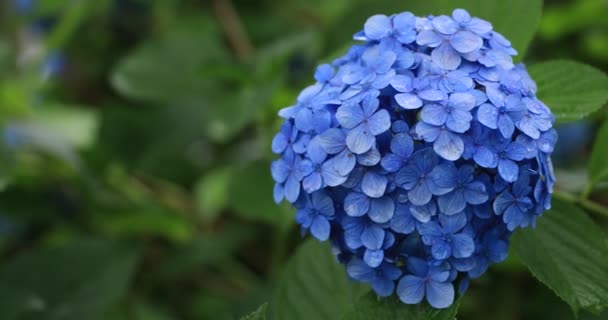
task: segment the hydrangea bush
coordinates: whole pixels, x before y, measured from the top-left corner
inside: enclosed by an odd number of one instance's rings
[[[281,157],[272,163],[271,170],[275,182],[274,197],[277,203],[285,199],[297,209],[296,218],[303,231],[322,241],[330,240],[339,261],[345,264],[349,278],[369,284],[380,297],[396,294],[405,304],[416,304],[426,300],[434,308],[447,308],[454,302],[456,284],[464,291],[470,278],[479,277],[492,265],[507,258],[510,237],[515,228],[534,227],[536,218],[550,207],[554,179],[550,157],[557,139],[552,112],[536,96],[536,86],[522,64],[514,64],[512,58],[516,53],[508,40],[494,30],[489,22],[470,16],[465,10],[457,9],[449,16],[416,17],[407,11],[393,16],[377,15],[368,18],[363,30],[353,37],[362,43],[353,46],[345,56],[318,67],[314,75],[316,83],[301,92],[295,105],[281,110],[278,114],[286,120],[272,142],[272,150]]]

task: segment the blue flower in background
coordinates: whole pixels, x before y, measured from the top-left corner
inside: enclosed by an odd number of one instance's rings
[[[555,118],[547,107],[536,96],[537,87],[522,64],[513,64],[512,56],[516,54],[509,41],[493,30],[491,24],[458,9],[449,16],[416,17],[407,12],[391,16],[377,15],[370,18],[355,38],[363,43],[353,46],[346,55],[316,69],[314,77],[317,82],[303,90],[294,106],[283,109],[278,114],[286,120],[272,142],[272,151],[281,157],[272,163],[271,171],[275,184],[274,197],[277,202],[286,199],[297,208],[296,220],[304,232],[322,241],[329,240],[351,279],[369,284],[378,295],[385,297],[396,293],[403,303],[416,304],[425,300],[434,308],[446,308],[454,302],[456,281],[465,289],[470,278],[478,278],[493,264],[506,259],[510,235],[516,228],[534,226],[537,218],[550,207],[554,181],[551,158],[557,138],[553,125]]]

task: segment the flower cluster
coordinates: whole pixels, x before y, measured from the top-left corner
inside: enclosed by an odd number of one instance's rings
[[[301,92],[295,105],[281,110],[279,114],[286,121],[272,142],[272,151],[282,156],[270,166],[275,183],[274,196],[276,202],[286,199],[297,209],[296,218],[302,229],[321,241],[331,240],[338,259],[346,265],[348,275],[354,280],[369,283],[377,294],[384,297],[396,293],[405,304],[416,304],[425,299],[434,308],[446,308],[453,303],[456,283],[463,289],[470,279],[481,276],[491,264],[504,260],[507,255],[510,235],[516,228],[534,226],[536,218],[549,208],[554,179],[550,157],[557,139],[550,110],[535,96],[536,86],[522,64],[514,65],[511,57],[517,54],[508,40],[493,30],[490,23],[471,16],[464,10],[456,9],[451,16],[416,17],[408,12],[391,16],[375,15],[368,19],[363,30],[354,36],[363,43],[353,46],[345,56],[317,68],[315,75],[316,83]]]

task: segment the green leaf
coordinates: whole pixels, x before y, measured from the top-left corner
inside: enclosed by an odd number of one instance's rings
[[[225,57],[230,57],[226,53],[219,36],[219,32],[210,17],[205,17],[188,18],[156,39],[149,40],[120,62],[111,76],[111,84],[118,92],[127,97],[148,102],[172,102],[200,96],[205,92],[213,92],[217,85],[209,73],[220,64],[229,64]]]
[[[268,305],[268,303],[264,303],[264,304],[260,306],[257,310],[248,315],[241,318],[241,320],[266,320],[266,312]]]
[[[471,15],[479,17],[492,23],[494,29],[511,41],[512,45],[519,53],[515,60],[522,60],[539,24],[542,11],[542,0],[479,1],[475,0],[420,0],[404,1],[381,0],[377,1],[359,1],[350,12],[344,16],[346,20],[341,24],[336,25],[350,34],[362,29],[366,18],[374,14],[392,14],[404,11],[409,11],[419,16],[425,16],[430,14],[439,15],[450,15],[455,8],[465,8]],[[348,39],[346,34],[341,34],[341,41]]]
[[[219,168],[206,174],[199,180],[195,186],[194,191],[198,216],[203,222],[208,222],[214,220],[227,205],[228,195],[228,188],[231,176],[231,168],[227,167]]]
[[[286,267],[273,301],[270,307],[272,319],[279,320],[285,319],[294,320],[332,320],[339,319],[344,313],[361,294],[365,290],[365,286],[357,284],[349,280],[343,266],[338,263],[332,254],[329,246],[325,243],[320,243],[314,240],[309,240],[301,245]]]
[[[341,319],[344,320],[365,320],[369,319],[384,320],[402,319],[413,320],[454,320],[459,306],[459,301],[455,301],[453,305],[446,309],[438,310],[431,307],[426,303],[415,305],[409,305],[402,303],[397,297],[384,298],[380,298],[372,292],[371,292],[356,301],[353,306]]]
[[[106,242],[81,240],[64,248],[41,249],[21,255],[0,268],[0,318],[4,320],[29,319],[64,320],[99,319],[110,305],[118,301],[126,292],[138,256],[134,251]]]
[[[275,203],[272,198],[274,183],[270,175],[270,163],[263,161],[256,161],[234,172],[228,189],[229,199],[228,203],[231,208],[242,217],[248,219],[273,223],[280,223],[288,218],[292,219],[292,214]]]
[[[554,197],[552,209],[544,214],[538,221],[537,229],[525,229],[516,231],[512,238],[512,246],[536,278],[553,290],[558,296],[568,303],[576,314],[583,308],[597,315],[608,306],[608,257],[606,253],[608,249],[607,240],[601,229],[580,209],[573,204],[558,197]]]
[[[560,121],[569,121],[582,118],[598,110],[605,105],[608,100],[608,76],[601,71],[593,67],[578,62],[566,60],[555,60],[532,65],[527,69],[538,86],[538,96],[552,111]]]
[[[592,186],[603,180],[604,178],[608,177],[608,164],[605,162],[608,158],[608,122],[605,122],[598,132],[595,141],[589,164],[589,182]]]

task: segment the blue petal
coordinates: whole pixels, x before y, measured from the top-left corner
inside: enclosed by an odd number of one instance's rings
[[[461,137],[448,131],[442,130],[437,139],[434,143],[433,148],[437,154],[447,160],[454,161],[458,160],[462,155],[464,151],[464,143]]]
[[[341,129],[335,128],[331,128],[316,137],[315,140],[318,140],[319,145],[329,154],[335,154],[340,152],[346,148],[346,137]]]
[[[408,197],[410,202],[414,205],[421,206],[427,204],[431,199],[433,195],[428,187],[427,183],[418,183],[413,189],[408,192]]]
[[[414,275],[420,277],[425,277],[428,275],[429,271],[428,265],[427,261],[420,258],[413,257],[409,257],[407,260],[407,269]]]
[[[431,54],[432,61],[440,67],[445,70],[456,70],[461,63],[461,57],[459,53],[450,45],[445,42],[438,47],[434,49]]]
[[[381,161],[381,157],[380,153],[377,148],[373,147],[367,152],[356,156],[357,162],[363,166],[373,166],[377,164]]]
[[[422,223],[425,223],[430,221],[431,217],[435,215],[437,211],[437,207],[434,201],[432,201],[422,206],[411,206],[410,211],[411,215],[418,221]]]
[[[385,196],[378,199],[372,199],[370,208],[368,214],[371,220],[377,223],[385,223],[389,221],[393,217],[395,209],[395,205],[393,199],[387,196]]]
[[[347,180],[348,176],[344,175],[341,175],[339,171],[336,167],[337,162],[334,157],[333,159],[327,161],[322,165],[322,169],[321,173],[323,180],[325,184],[331,187],[339,186]]]
[[[461,53],[469,53],[480,49],[483,45],[483,41],[481,37],[469,31],[460,31],[450,37],[450,43],[455,50]]]
[[[333,199],[325,192],[316,192],[311,195],[311,202],[314,208],[316,209],[317,213],[329,217],[334,216],[335,212]]]
[[[398,154],[401,158],[406,159],[410,157],[413,152],[414,148],[414,143],[412,139],[408,134],[404,133],[399,134],[395,135],[391,142],[390,146],[393,153]]]
[[[273,139],[271,148],[274,153],[279,154],[283,152],[287,147],[289,143],[288,137],[286,136],[281,132],[279,132]]]
[[[475,249],[475,245],[473,239],[469,235],[463,234],[457,234],[452,237],[452,255],[456,258],[468,258],[474,253]]]
[[[274,180],[275,181],[281,183],[285,181],[289,175],[290,169],[283,159],[278,159],[280,160],[276,160],[271,163],[271,174]]]
[[[396,94],[394,98],[399,105],[405,109],[411,110],[420,108],[423,104],[423,103],[417,95],[409,93],[402,93],[400,94]]]
[[[323,181],[322,176],[321,174],[317,172],[313,172],[313,173],[306,177],[302,182],[302,187],[308,194],[312,193],[322,188],[323,186]]]
[[[428,104],[423,107],[420,115],[422,120],[427,123],[432,125],[439,126],[443,125],[447,121],[448,115],[445,109],[445,107],[439,104]]]
[[[449,35],[453,34],[457,32],[459,28],[458,23],[455,22],[451,17],[445,16],[437,16],[439,17],[434,17],[432,20],[432,24],[435,29],[441,33],[445,35]]]
[[[482,167],[487,168],[494,168],[496,167],[498,163],[498,159],[497,155],[488,148],[484,146],[479,146],[476,151],[473,157],[475,162]]]
[[[389,35],[390,31],[391,33],[392,25],[390,19],[385,15],[374,15],[367,20],[364,26],[364,30],[365,34],[369,39],[374,40],[379,40]]]
[[[413,89],[412,77],[405,75],[396,75],[391,81],[390,85],[396,90],[399,92],[403,92],[407,93],[412,91]]]
[[[452,304],[454,300],[454,296],[455,292],[452,283],[441,283],[433,281],[429,281],[426,285],[426,298],[430,305],[435,308],[439,309],[443,309],[448,307]]]
[[[283,199],[284,197],[284,189],[282,184],[278,183],[277,182],[274,186],[273,191],[273,196],[275,203],[279,204]]]
[[[498,163],[498,171],[500,175],[505,181],[510,182],[515,182],[517,179],[519,173],[519,169],[517,165],[514,161],[506,159],[500,159]]]
[[[370,224],[365,227],[361,235],[361,241],[366,248],[372,250],[377,250],[381,249],[384,240],[385,232],[380,226],[374,224]]]
[[[392,153],[388,153],[381,161],[381,166],[386,170],[390,172],[395,172],[397,171],[403,166],[404,162],[402,157],[394,154]]]
[[[438,102],[443,100],[446,99],[447,95],[443,92],[439,90],[430,89],[424,90],[423,90],[417,93],[419,98],[427,101],[431,101]]]
[[[384,195],[387,185],[388,181],[386,176],[372,171],[367,171],[364,176],[361,184],[361,188],[364,193],[370,197],[375,198],[379,198]]]
[[[318,141],[318,139],[313,139],[308,145],[307,152],[308,158],[310,158],[311,159],[313,163],[319,164],[324,162],[327,157],[327,154]]]
[[[362,102],[362,107],[363,113],[366,117],[370,117],[378,110],[379,104],[379,100],[375,97],[371,96],[367,96]]]
[[[439,238],[443,237],[444,233],[442,228],[437,222],[433,221],[430,222],[421,224],[418,228],[419,233],[423,237],[423,241],[427,244],[434,242],[435,238]]]
[[[489,22],[482,20],[478,18],[472,18],[471,22],[468,25],[468,29],[473,32],[479,35],[483,35],[486,34],[492,30],[492,26]]]
[[[451,215],[456,214],[462,212],[465,208],[467,203],[463,194],[462,190],[455,190],[451,192],[439,197],[437,201],[441,212],[447,215]]]
[[[439,34],[436,32],[432,30],[423,30],[417,35],[416,42],[417,44],[423,46],[435,47],[439,46],[442,42],[443,41],[443,37]]]
[[[488,195],[486,190],[486,186],[482,182],[476,181],[467,185],[464,191],[464,195],[467,202],[474,205],[478,205],[484,203],[488,200]]]
[[[385,110],[380,110],[374,114],[368,119],[368,123],[370,132],[374,135],[378,135],[388,130],[391,126],[391,121],[389,113]]]
[[[384,250],[366,250],[364,254],[364,260],[367,265],[373,268],[380,266],[380,265],[384,259]]]
[[[295,217],[296,222],[303,226],[303,227],[307,228],[311,226],[315,217],[315,216],[312,211],[308,208],[304,208],[297,211]]]
[[[416,222],[413,218],[409,211],[409,206],[398,206],[397,211],[393,217],[390,223],[390,228],[396,232],[403,234],[408,234],[413,232],[416,226]]]
[[[435,167],[429,175],[430,180],[429,187],[431,191],[434,195],[442,195],[447,193],[457,186],[457,182],[458,172],[454,164],[450,162],[445,162]]]
[[[451,115],[447,118],[446,125],[451,131],[458,133],[465,133],[470,127],[470,123],[473,118],[470,112],[456,109],[452,111]]]
[[[313,220],[310,230],[311,234],[316,238],[321,241],[324,241],[328,239],[330,234],[330,225],[327,219],[321,216],[317,215]]]
[[[347,129],[351,129],[357,127],[360,123],[364,121],[365,116],[362,109],[360,105],[356,103],[346,103],[338,108],[335,115],[337,120],[343,127]]]
[[[428,124],[424,122],[418,122],[415,127],[414,130],[419,139],[423,139],[426,142],[433,142],[437,140],[442,131],[440,127],[435,126]]]
[[[314,77],[318,82],[326,82],[330,80],[333,76],[334,74],[334,70],[332,66],[328,64],[323,64],[318,66],[315,72]]]
[[[495,213],[498,215],[502,214],[506,209],[508,207],[513,204],[513,203],[515,199],[512,194],[508,191],[503,191],[502,193],[498,195],[493,204],[493,208]]]
[[[502,114],[498,116],[497,121],[497,126],[503,137],[506,138],[510,139],[514,131],[515,127],[513,120],[507,115]]]
[[[356,156],[347,149],[346,149],[339,153],[333,158],[325,162],[324,165],[330,162],[340,175],[345,176],[349,174],[354,168],[356,164]]]
[[[364,125],[361,125],[347,133],[346,143],[350,151],[356,154],[362,154],[370,150],[375,143],[375,139],[374,135],[365,128],[364,129]]]
[[[467,222],[466,214],[463,213],[454,215],[448,216],[443,215],[439,217],[444,231],[448,233],[455,233],[459,231],[464,228]]]
[[[431,253],[434,259],[440,260],[444,260],[450,257],[452,253],[451,245],[445,241],[441,240],[436,240],[432,245],[431,249]]]
[[[315,123],[314,115],[311,109],[307,108],[301,108],[297,113],[295,116],[294,120],[296,128],[300,131],[305,132],[313,131]]]
[[[289,202],[293,203],[298,199],[300,192],[300,183],[295,177],[291,176],[287,178],[287,179],[284,186],[285,197]]]
[[[455,9],[452,14],[453,19],[458,23],[467,24],[469,21],[470,23],[471,18],[470,14],[465,10],[463,9]]]
[[[381,297],[387,297],[391,295],[392,295],[395,286],[393,281],[389,279],[382,277],[376,277],[372,282],[372,289]]]
[[[491,104],[487,103],[481,105],[478,109],[477,113],[477,117],[480,123],[489,128],[493,129],[497,129],[498,109]]]
[[[348,275],[352,278],[359,281],[366,282],[371,281],[375,273],[375,271],[371,268],[363,261],[359,259],[353,259],[347,264],[346,269]]]
[[[424,297],[425,291],[425,281],[418,277],[410,275],[405,275],[399,282],[397,289],[397,293],[401,301],[407,304],[417,304],[421,302]]]
[[[346,213],[350,216],[357,217],[365,215],[369,211],[370,205],[370,198],[364,194],[356,192],[350,192],[346,197],[344,201],[344,209]]]

